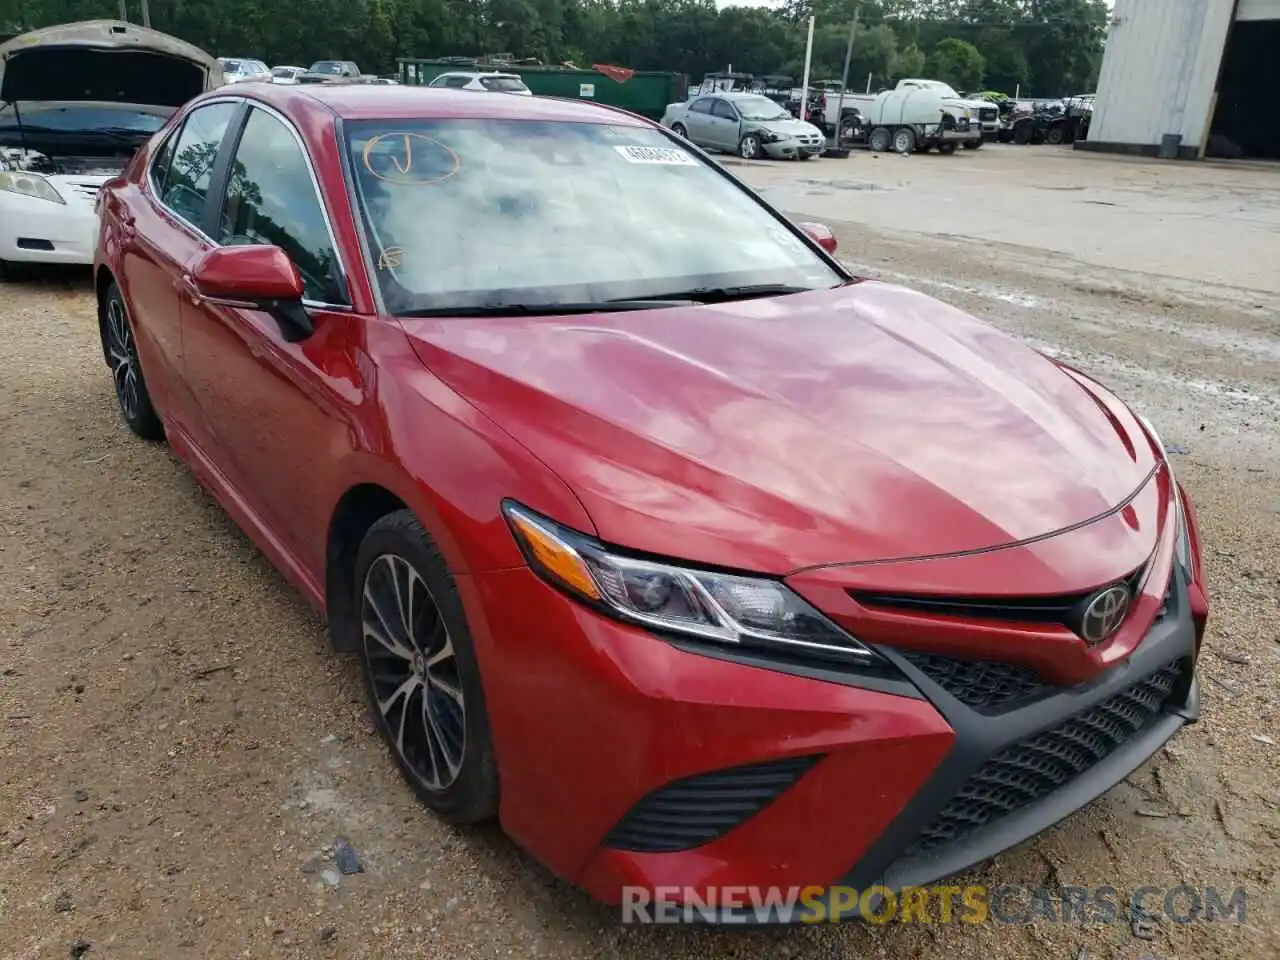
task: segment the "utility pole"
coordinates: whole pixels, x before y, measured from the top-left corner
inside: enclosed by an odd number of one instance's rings
[[[142,23],[145,28],[150,28],[151,26],[149,7],[149,0],[140,0]]]
[[[802,85],[802,106],[801,119],[808,119],[808,106],[810,73],[815,24],[815,17],[811,15],[808,19],[808,26]]]
[[[854,10],[854,17],[850,27],[849,37],[843,69],[841,88],[837,103],[836,119],[834,141],[835,146],[839,147],[842,119],[842,109],[848,82],[848,78],[858,23],[860,18],[861,2]]]

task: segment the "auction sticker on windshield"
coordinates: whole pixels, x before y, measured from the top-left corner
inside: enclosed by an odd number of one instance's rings
[[[671,165],[698,165],[698,161],[691,155],[680,149],[668,147],[654,147],[634,145],[627,145],[614,148],[623,158],[632,163]]]

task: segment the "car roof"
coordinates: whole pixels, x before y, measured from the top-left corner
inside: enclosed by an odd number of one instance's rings
[[[458,118],[531,120],[594,123],[642,127],[650,125],[649,121],[625,111],[585,101],[543,97],[478,97],[473,93],[459,90],[401,85],[323,84],[289,86],[264,84],[251,89],[229,91],[225,88],[213,92],[212,96],[234,95],[259,100],[287,114],[326,110],[344,119],[415,119]]]
[[[452,71],[445,71],[437,76],[463,76],[476,78],[481,77],[515,77],[519,75],[512,73],[499,71],[463,70],[456,70]]]

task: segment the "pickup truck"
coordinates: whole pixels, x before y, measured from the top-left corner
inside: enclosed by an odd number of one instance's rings
[[[984,133],[971,108],[931,86],[901,85],[878,94],[867,105],[865,96],[855,95],[855,115],[844,112],[839,129],[839,142],[843,144],[863,143],[874,152],[893,151],[904,154],[926,151],[935,148],[942,154],[954,153],[958,147],[974,149],[982,145]]]
[[[986,101],[965,99],[946,83],[935,80],[911,78],[900,80],[893,90],[874,95],[846,93],[841,104],[838,91],[827,91],[823,115],[824,126],[829,130],[850,128],[850,120],[855,114],[861,116],[865,123],[869,118],[869,112],[875,103],[887,93],[905,93],[909,91],[927,91],[939,98],[940,106],[960,119],[971,121],[968,125],[980,130],[980,136],[966,138],[962,144],[968,149],[977,149],[987,139],[995,140],[1000,127],[999,111],[995,104]]]
[[[331,60],[322,60],[314,63],[303,73],[298,76],[298,83],[363,83],[378,82],[376,77],[364,75],[356,63],[351,61]]]

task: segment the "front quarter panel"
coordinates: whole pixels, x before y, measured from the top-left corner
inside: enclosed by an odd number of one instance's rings
[[[594,536],[595,529],[580,502],[557,476],[510,435],[438,379],[419,361],[401,327],[393,322],[373,321],[370,325],[370,348],[378,363],[376,395],[380,413],[380,436],[369,436],[355,443],[342,486],[348,489],[360,483],[378,482],[405,501],[436,540],[454,573],[476,573],[522,566],[524,561],[500,509],[503,499],[512,498],[569,526]]]

